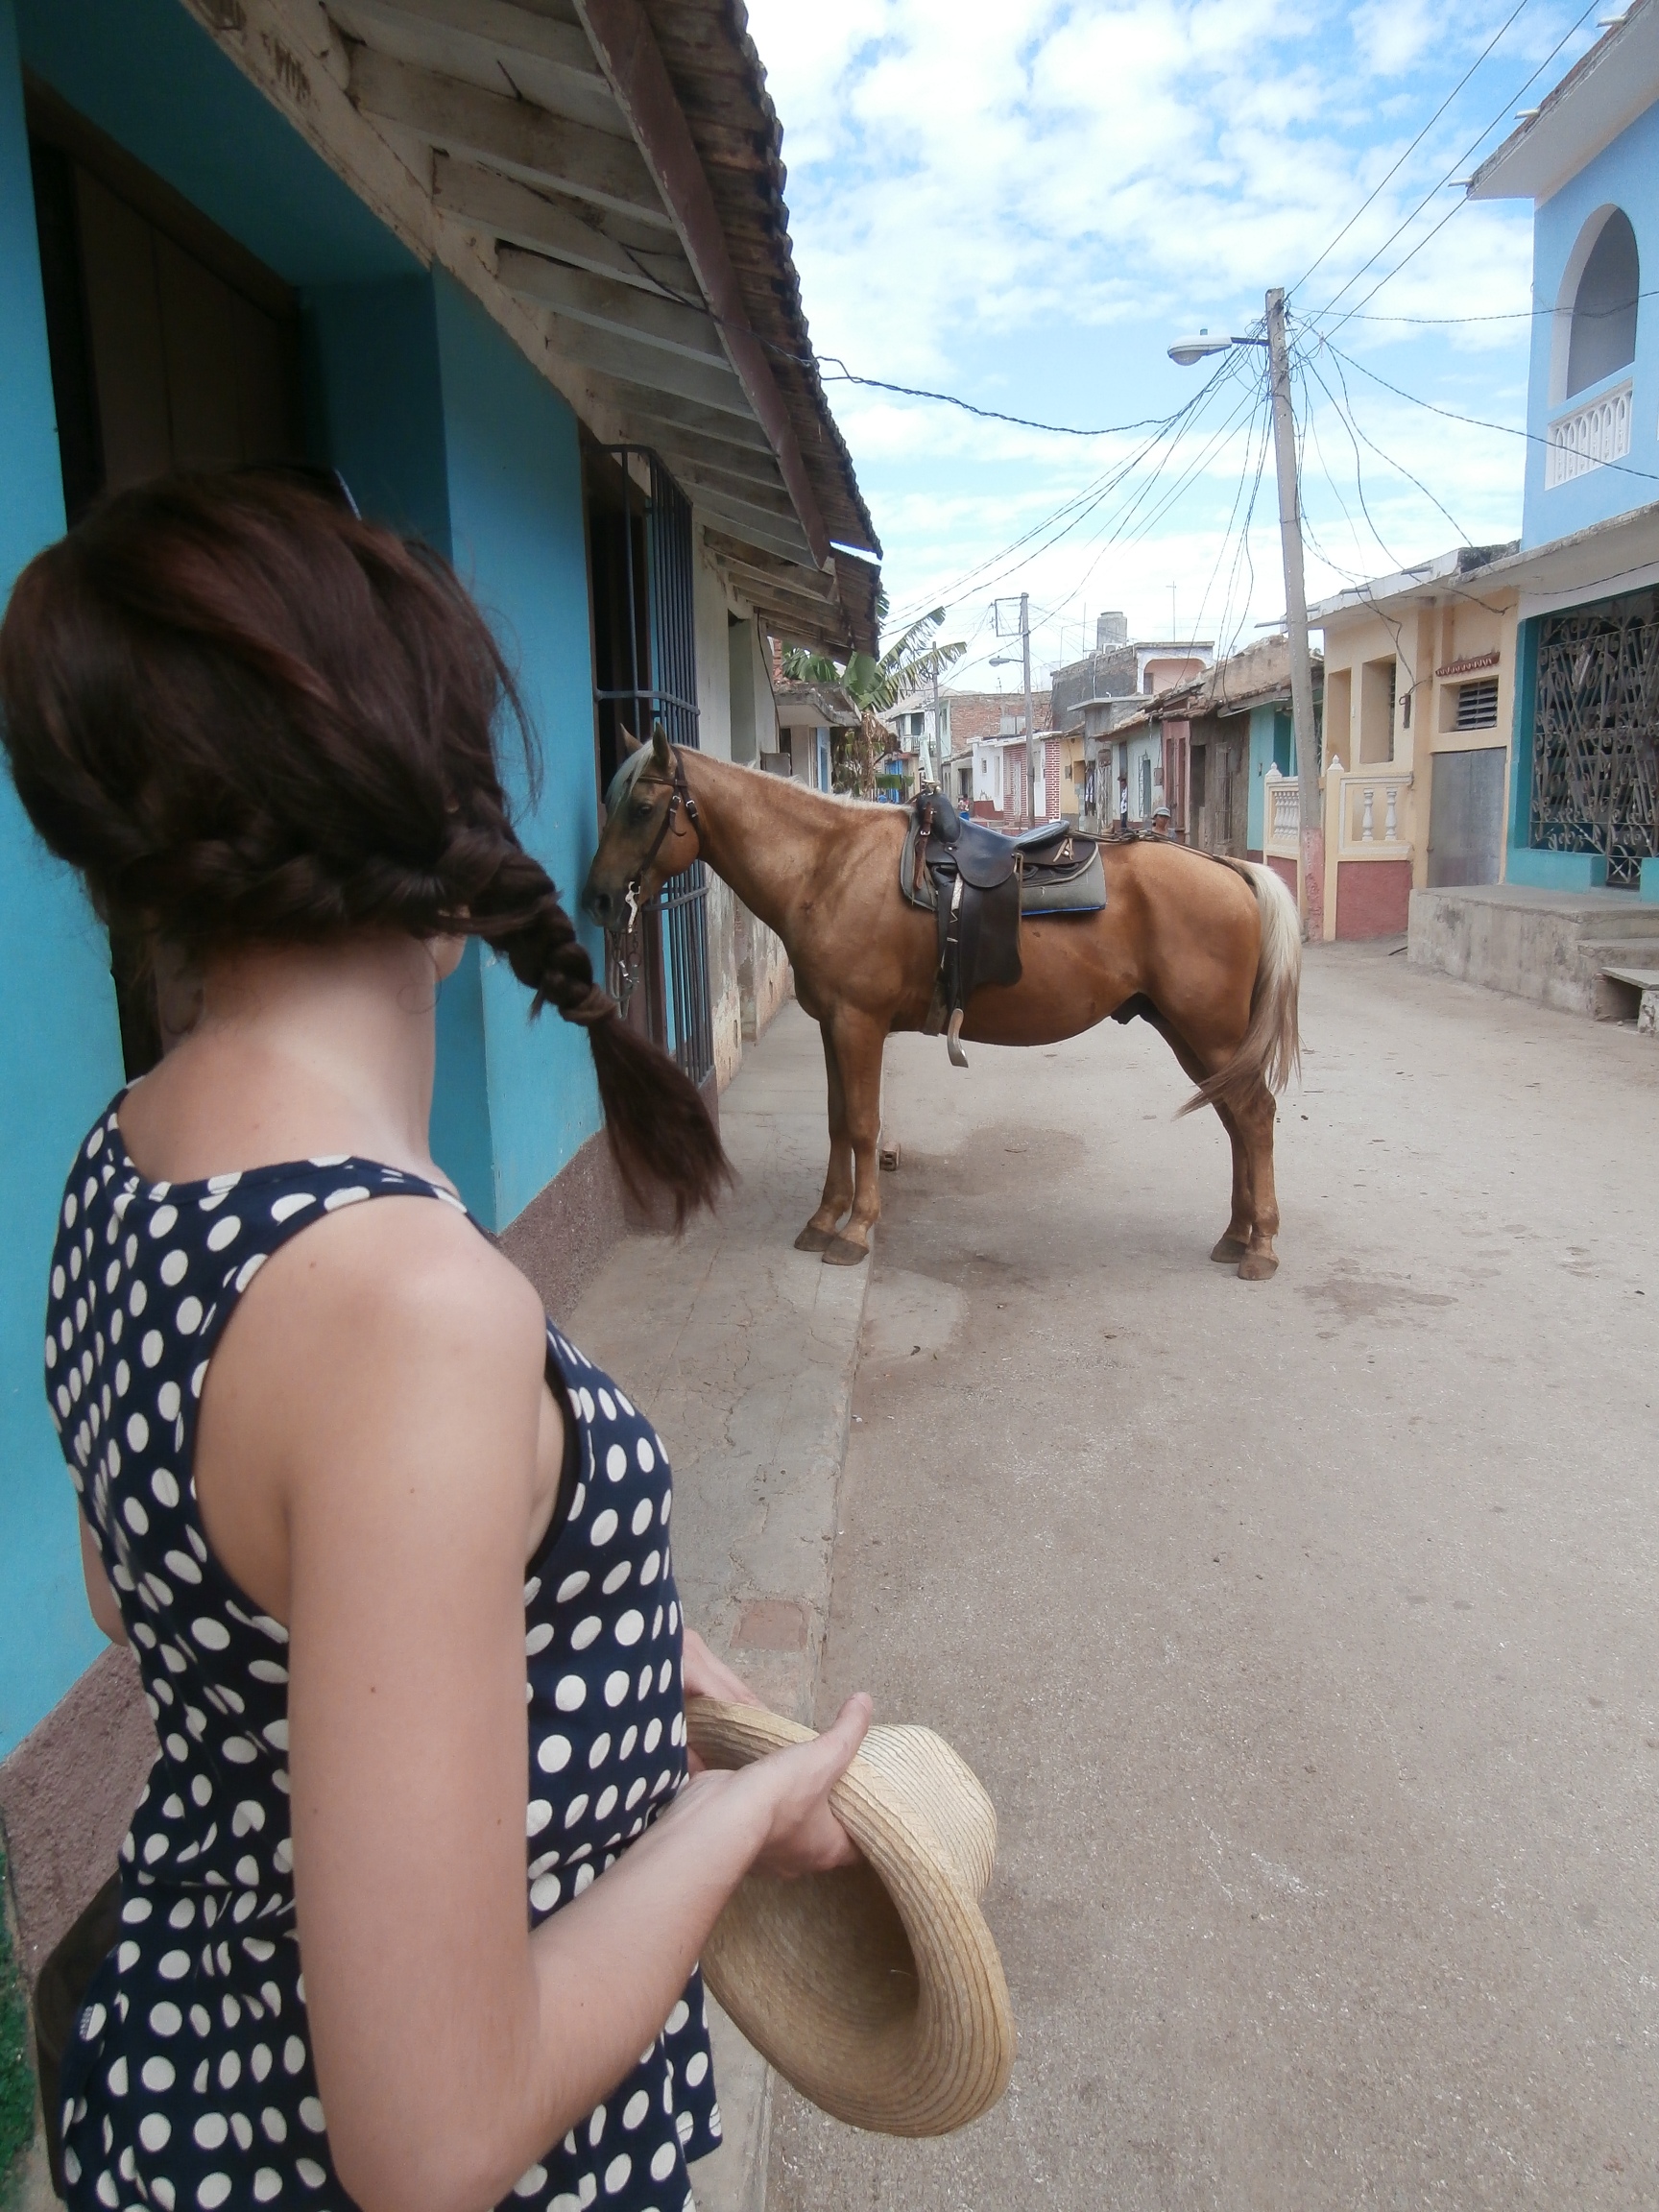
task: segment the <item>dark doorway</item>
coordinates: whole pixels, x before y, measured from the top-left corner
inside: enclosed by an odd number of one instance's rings
[[[1503,835],[1506,749],[1495,747],[1433,754],[1427,875],[1430,888],[1496,883],[1500,878]]]
[[[27,86],[27,115],[42,280],[66,517],[74,525],[105,491],[120,491],[171,471],[300,459],[304,451],[300,381],[299,307],[293,290],[168,186],[39,84]],[[161,1039],[149,950],[139,937],[117,930],[110,941],[126,1075],[135,1080],[160,1058]]]

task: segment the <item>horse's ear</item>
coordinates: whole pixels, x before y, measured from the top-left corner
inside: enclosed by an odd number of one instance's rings
[[[619,724],[618,729],[623,759],[631,757],[639,750],[641,741],[636,737],[626,726]]]
[[[673,771],[672,756],[664,729],[660,720],[653,724],[652,735],[653,764],[662,777],[671,778]]]

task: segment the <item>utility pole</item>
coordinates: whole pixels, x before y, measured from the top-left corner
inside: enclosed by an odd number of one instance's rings
[[[1286,336],[1284,290],[1276,287],[1265,294],[1265,326],[1269,364],[1289,658],[1292,712],[1299,787],[1299,897],[1306,938],[1311,943],[1322,939],[1325,874],[1323,813],[1319,781],[1308,629],[1295,432]]]
[[[937,787],[948,799],[945,752],[941,718],[939,652],[935,643],[932,660],[931,680],[933,724],[934,769]]]
[[[1036,801],[1037,753],[1033,724],[1028,592],[1022,591],[1020,624],[1022,640],[1026,765],[1026,788],[1028,819],[1033,826],[1040,820]]]

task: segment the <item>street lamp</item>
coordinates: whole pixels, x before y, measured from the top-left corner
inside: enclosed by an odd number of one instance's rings
[[[1168,357],[1179,366],[1190,367],[1202,359],[1224,352],[1237,346],[1265,344],[1265,339],[1237,336],[1213,338],[1205,327],[1197,335],[1179,339],[1167,349]]]
[[[1324,843],[1309,649],[1295,433],[1286,337],[1284,290],[1276,288],[1266,292],[1263,333],[1213,339],[1206,328],[1168,347],[1168,358],[1184,368],[1239,346],[1263,346],[1268,353],[1289,653],[1293,727],[1297,753],[1299,800],[1299,897],[1306,937],[1312,942],[1322,937],[1324,895]]]

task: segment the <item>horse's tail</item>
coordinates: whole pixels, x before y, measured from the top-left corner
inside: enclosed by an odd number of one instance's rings
[[[1248,1027],[1235,1057],[1202,1085],[1181,1112],[1189,1113],[1206,1104],[1242,1105],[1260,1081],[1275,1094],[1283,1092],[1300,1064],[1298,1011],[1302,950],[1300,920],[1294,897],[1280,876],[1266,864],[1235,860],[1231,864],[1251,882],[1260,908],[1262,935]]]

